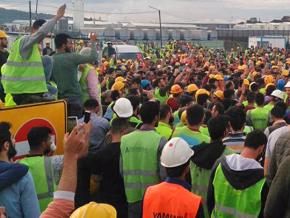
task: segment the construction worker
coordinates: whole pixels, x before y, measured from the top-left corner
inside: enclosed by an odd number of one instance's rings
[[[187,126],[182,127],[175,130],[173,134],[173,137],[180,137],[186,141],[191,147],[198,145],[204,142],[208,143],[210,142],[210,138],[206,135],[201,132],[200,133],[200,128],[203,123],[205,115],[204,108],[198,104],[194,104],[194,105],[189,106],[186,111],[187,122]]]
[[[217,162],[213,168],[209,183],[207,202],[208,210],[212,217],[226,218],[237,217],[262,217],[268,189],[264,176],[264,172],[263,168],[258,161],[262,155],[267,142],[267,138],[264,133],[258,130],[255,130],[247,135],[242,153],[240,154],[234,154],[223,157]]]
[[[81,88],[82,98],[83,104],[86,100],[90,99],[94,99],[98,101],[99,105],[101,105],[101,86],[99,81],[98,74],[96,71],[94,62],[91,63],[79,65],[79,69],[81,69],[82,73],[79,81]],[[91,48],[89,47],[85,47],[80,51],[80,55],[85,56],[90,56],[91,52]],[[100,107],[99,114],[101,117],[102,113],[102,107]]]
[[[207,100],[209,99],[210,93],[205,89],[201,89],[197,90],[195,95],[196,103],[206,108],[207,106]]]
[[[37,20],[33,23],[31,35],[26,35],[19,38],[12,44],[9,56],[6,64],[2,68],[2,82],[4,89],[6,95],[11,94],[15,103],[18,105],[27,103],[31,103],[52,100],[50,99],[46,99],[44,93],[48,92],[46,82],[41,56],[39,49],[39,43],[45,38],[48,33],[52,31],[57,21],[61,19],[65,13],[66,5],[63,5],[58,9],[57,14],[53,19],[45,23],[45,20]]]
[[[264,108],[264,95],[260,93],[259,92],[256,96],[255,103],[256,101],[257,106],[256,108],[251,110],[247,112],[247,123],[252,126],[253,126],[254,129],[258,129],[264,131],[266,127],[267,127],[270,120],[270,114],[268,110]]]
[[[3,87],[1,81],[1,69],[2,67],[6,62],[9,55],[8,50],[7,52],[8,42],[8,36],[4,31],[0,30],[0,100],[3,102],[5,102],[5,95]]]
[[[192,160],[190,168],[191,175],[192,181],[192,192],[202,196],[206,202],[207,196],[207,192],[208,184],[210,177],[211,170],[217,159],[221,157],[224,154],[229,154],[231,153],[222,142],[222,139],[227,135],[228,121],[227,117],[223,115],[220,115],[216,117],[209,120],[208,125],[208,129],[211,139],[211,143],[203,143],[192,148],[195,154],[191,159]]]
[[[188,93],[185,93],[192,97],[192,98],[195,102],[195,96],[197,89],[198,91],[198,86],[197,88],[196,84],[190,84],[189,86],[188,84],[186,91]]]
[[[181,85],[176,84],[172,86],[170,92],[172,96],[169,97],[166,103],[170,106],[173,112],[179,109],[180,105],[180,98],[183,92],[183,89],[179,86]]]
[[[144,194],[143,207],[143,218],[162,217],[204,217],[201,197],[190,192],[190,185],[186,181],[186,177],[189,172],[190,159],[194,153],[189,147],[189,145],[182,138],[172,138],[165,146],[161,155],[161,163],[165,168],[167,176],[166,180],[160,184],[149,187]]]
[[[33,178],[37,195],[39,202],[40,210],[43,211],[47,208],[48,204],[52,201],[53,197],[53,192],[56,190],[59,179],[60,179],[63,162],[63,156],[56,156],[48,157],[47,155],[53,153],[56,149],[52,136],[52,132],[50,128],[46,127],[33,127],[29,132],[27,136],[30,148],[29,155],[23,159],[19,161],[19,162],[28,166],[31,174]]]
[[[125,189],[128,205],[129,218],[140,217],[141,215],[141,203],[145,190],[150,186],[158,183],[165,177],[162,166],[159,165],[161,152],[167,140],[163,138],[154,130],[159,120],[159,103],[150,101],[143,104],[140,110],[140,113],[143,124],[140,129],[122,137],[121,142],[121,173],[123,176]]]
[[[156,129],[157,133],[158,133],[162,136],[166,138],[168,141],[172,134],[172,129],[170,125],[173,121],[172,110],[169,105],[161,105],[160,110],[160,119],[158,125]]]

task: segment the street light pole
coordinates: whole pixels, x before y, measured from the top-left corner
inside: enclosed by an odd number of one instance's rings
[[[35,18],[36,20],[38,17],[38,0],[36,0],[36,5]]]
[[[161,14],[161,10],[157,8],[153,7],[149,5],[149,7],[157,11],[158,11],[159,18],[160,32],[160,45],[162,49],[162,27]]]

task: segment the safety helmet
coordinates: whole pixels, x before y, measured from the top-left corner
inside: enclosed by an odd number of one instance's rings
[[[0,30],[0,38],[8,38],[8,36],[4,31]]]
[[[187,125],[187,115],[186,111],[187,110],[183,111],[181,115],[181,119],[180,119],[183,124],[186,125]]]
[[[248,79],[244,79],[243,82],[243,84],[249,86],[250,84],[249,80]]]
[[[187,91],[189,93],[190,93],[194,92],[198,90],[198,86],[197,88],[196,84],[190,84],[189,86],[188,84]]]
[[[285,84],[284,88],[290,88],[290,81],[288,81],[286,85]]]
[[[201,89],[197,90],[197,91],[195,95],[196,100],[197,99],[199,95],[203,95],[204,94],[209,96],[211,94],[205,89]]]
[[[91,218],[97,217],[100,218],[115,218],[117,217],[117,213],[114,207],[108,204],[100,204],[93,202],[91,202],[79,208],[75,211],[73,213],[70,217],[71,218],[84,218],[82,217]]]
[[[264,77],[264,81],[266,85],[269,83],[274,83],[274,77],[272,75],[268,75]]]
[[[116,82],[120,82],[124,83],[126,80],[121,76],[120,76],[116,78],[115,81]]]
[[[218,90],[214,92],[214,96],[215,96],[220,99],[223,100],[224,99],[224,95],[223,91],[219,90]]]
[[[184,139],[176,137],[167,142],[162,151],[161,158],[160,157],[161,163],[161,165],[167,168],[172,168],[180,166],[188,162],[191,157],[193,156],[194,152],[189,146],[189,145]]]
[[[284,92],[283,92],[280,90],[277,89],[275,90],[271,93],[271,96],[276,97],[282,100],[284,100],[285,95]]]
[[[284,76],[288,77],[289,75],[289,70],[283,70],[281,74],[283,76]]]
[[[122,82],[119,81],[115,82],[111,88],[112,91],[121,91],[125,86],[126,85]]]
[[[170,92],[172,94],[178,94],[183,92],[182,87],[181,89],[180,85],[176,84],[172,86]]]
[[[217,76],[216,74],[214,78],[219,81],[223,81],[224,80],[222,76],[219,74],[217,74]]]
[[[126,98],[119,98],[115,103],[113,110],[119,118],[128,118],[132,116],[133,114],[133,108],[131,102]]]

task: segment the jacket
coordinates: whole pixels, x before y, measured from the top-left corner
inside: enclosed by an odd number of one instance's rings
[[[239,190],[244,190],[255,184],[264,178],[264,171],[262,167],[258,162],[252,159],[242,157],[241,155],[236,154],[232,154],[222,158],[217,161],[213,168],[210,179],[209,183],[207,199],[207,203],[209,214],[211,214],[215,206],[214,189],[213,182],[217,168],[220,164],[224,175],[227,180],[234,189]],[[258,217],[263,217],[263,212],[268,191],[268,187],[265,182],[261,194],[261,209]]]
[[[40,211],[32,177],[30,173],[28,173],[28,167],[21,164],[17,164],[9,163],[1,161],[0,164],[0,206],[5,207],[8,217],[18,218],[27,217],[34,218],[38,218],[40,214]]]

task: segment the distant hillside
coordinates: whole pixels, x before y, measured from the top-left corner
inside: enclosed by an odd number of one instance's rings
[[[29,18],[29,13],[27,12],[16,10],[0,8],[0,24],[2,24],[6,23],[11,22],[14,20],[28,20]],[[38,14],[38,18],[45,19],[49,19],[53,17],[53,15],[40,13]],[[32,19],[36,18],[35,17],[35,13],[32,13]]]

